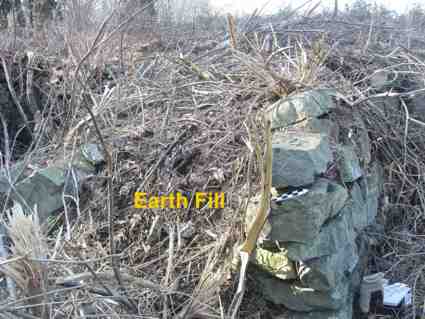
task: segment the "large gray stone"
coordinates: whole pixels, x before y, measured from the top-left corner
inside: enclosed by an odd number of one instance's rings
[[[273,129],[284,128],[302,120],[315,117],[316,118],[328,113],[337,106],[332,98],[336,95],[336,91],[332,89],[317,89],[292,95],[275,103],[271,108],[272,127]]]
[[[273,150],[272,183],[274,187],[300,186],[311,184],[314,182],[316,176],[325,172],[329,164],[333,158],[329,145],[328,135],[324,134],[299,132],[277,132],[273,134],[272,144]]]
[[[301,282],[297,281],[285,281],[272,276],[266,272],[258,270],[253,272],[255,274],[254,278],[265,298],[275,304],[284,306],[291,310],[304,312],[320,310],[339,310],[344,304],[348,296],[350,284],[348,279],[341,280],[335,289],[327,292],[322,292],[303,286]]]
[[[322,226],[328,219],[338,214],[338,213],[344,205],[348,197],[347,191],[340,185],[325,179],[319,178],[311,188],[307,194],[285,201],[283,205],[278,205],[272,202],[269,220],[271,226],[270,237],[270,241],[297,242],[304,243],[311,245],[311,241],[316,241]]]
[[[347,183],[352,182],[360,178],[363,174],[360,165],[358,157],[355,151],[354,146],[350,145],[339,145],[337,148],[337,158],[338,166],[341,176],[342,180]]]
[[[353,272],[359,260],[355,243],[350,242],[343,244],[341,249],[334,254],[310,260],[304,262],[300,262],[298,269],[298,275],[303,285],[319,291],[329,291],[335,288],[345,275]]]
[[[288,256],[291,260],[300,261],[307,261],[311,259],[326,256],[328,256],[339,253],[341,250],[346,248],[347,243],[353,243],[355,239],[356,235],[352,224],[351,215],[344,213],[342,210],[340,215],[327,222],[320,230],[317,236],[310,241],[311,242],[303,243],[291,242],[281,243],[281,246],[287,249]]]
[[[366,177],[353,184],[350,194],[350,200],[347,206],[342,211],[347,212],[352,216],[352,225],[358,233],[368,226],[373,224],[375,221],[379,205],[379,197],[383,190],[383,183],[384,179],[383,174],[383,169],[381,165],[375,162],[371,165]]]
[[[51,213],[64,206],[62,198],[63,188],[65,178],[63,170],[55,167],[50,167],[36,172],[32,175],[16,185],[16,192],[12,192],[12,199],[18,202],[27,210],[31,211],[36,206],[41,223],[45,221]]]
[[[22,179],[17,182],[15,186],[15,190],[11,193],[11,198],[22,206],[27,211],[31,211],[36,207],[41,223],[45,222],[51,214],[63,207],[63,194],[76,197],[82,182],[88,177],[94,174],[96,170],[95,166],[103,162],[103,156],[96,144],[86,144],[75,154],[74,158],[67,163],[56,163],[56,166],[52,166],[35,171],[30,174],[22,174]]]
[[[343,213],[351,216],[353,228],[358,232],[362,231],[366,227],[369,225],[369,220],[367,210],[367,205],[361,189],[358,183],[354,182],[350,193],[351,197],[347,206],[343,208]]]
[[[367,174],[366,178],[362,180],[359,184],[362,191],[363,198],[365,199],[366,205],[367,225],[373,224],[377,215],[379,204],[379,198],[383,190],[384,174],[382,166],[379,163],[375,162],[370,166],[369,172]]]
[[[334,311],[320,311],[304,312],[288,311],[284,314],[272,317],[275,319],[353,319],[353,295],[354,294],[350,293],[347,300],[341,308],[341,309]]]

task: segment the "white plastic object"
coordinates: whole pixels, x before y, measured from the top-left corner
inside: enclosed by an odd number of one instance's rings
[[[406,306],[410,305],[412,301],[411,290],[406,284],[400,283],[395,283],[393,284],[384,286],[384,298],[383,302],[385,306],[396,307],[402,304],[406,305]]]

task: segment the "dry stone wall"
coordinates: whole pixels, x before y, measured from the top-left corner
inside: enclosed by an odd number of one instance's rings
[[[275,304],[285,306],[290,312],[278,318],[352,318],[353,300],[361,280],[366,252],[363,245],[359,245],[364,229],[375,222],[383,183],[382,168],[377,162],[372,161],[370,142],[363,121],[358,114],[338,104],[336,91],[326,89],[318,89],[296,94],[274,104],[271,109],[273,136],[273,191],[276,199],[284,193],[302,188],[309,191],[279,203],[272,201],[270,215],[261,235],[259,246],[251,260],[253,276],[265,298]],[[249,203],[246,223],[248,228],[259,202],[257,197]]]

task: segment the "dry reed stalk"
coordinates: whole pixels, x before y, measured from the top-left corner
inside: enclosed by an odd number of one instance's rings
[[[7,216],[8,221],[5,226],[9,237],[12,243],[9,258],[12,262],[2,263],[0,271],[13,280],[27,298],[29,298],[29,303],[36,306],[33,307],[33,314],[42,318],[49,318],[49,313],[48,308],[43,304],[49,302],[45,293],[48,289],[48,269],[45,264],[33,260],[36,259],[45,258],[48,253],[45,237],[40,227],[37,215],[29,216],[25,215],[23,209],[15,209],[13,215],[9,212]]]

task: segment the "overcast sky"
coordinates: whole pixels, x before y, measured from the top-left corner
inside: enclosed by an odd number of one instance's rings
[[[213,7],[223,12],[242,13],[247,13],[251,12],[256,8],[266,5],[268,3],[267,7],[269,12],[274,11],[278,8],[285,7],[288,3],[292,3],[292,7],[304,3],[302,0],[260,0],[211,0],[210,3]],[[379,4],[384,4],[388,8],[402,13],[412,6],[416,3],[421,4],[425,6],[425,0],[377,0],[375,1],[367,1],[371,3],[377,2]],[[327,6],[333,6],[334,0],[322,0],[321,3]],[[347,3],[351,3],[354,1],[346,0],[339,0],[340,6],[342,9]],[[310,2],[314,4],[318,1],[314,0]]]

